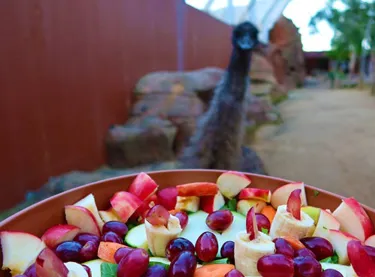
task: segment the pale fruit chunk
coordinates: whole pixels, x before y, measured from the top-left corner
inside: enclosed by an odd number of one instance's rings
[[[200,204],[201,210],[202,210],[208,213],[213,213],[211,212],[216,211],[223,207],[225,204],[225,200],[223,196],[219,190],[216,195],[212,196],[204,196],[200,198]]]
[[[104,224],[103,220],[102,219],[99,214],[97,206],[93,194],[90,194],[76,203],[75,202],[74,206],[79,206],[83,207],[87,209],[91,212],[95,219],[101,231]]]
[[[80,228],[79,227],[67,224],[63,224],[59,225],[56,225],[50,228],[45,232],[41,238],[47,246],[47,247],[51,248],[55,248],[56,246],[62,242],[71,240],[80,232]]]
[[[365,241],[368,237],[372,235],[374,231],[373,225],[369,217],[363,208],[358,201],[352,197],[350,198],[346,198],[336,209],[333,213],[333,215],[340,223],[340,230],[347,232],[352,235],[356,237],[362,241]]]
[[[343,232],[338,230],[328,230],[328,239],[331,243],[338,256],[339,260],[339,263],[345,265],[349,264],[349,262],[347,250],[347,246],[350,240],[358,240],[357,238],[348,233]]]
[[[220,175],[216,182],[218,186],[221,193],[226,197],[230,199],[234,197],[238,194],[239,194],[241,190],[245,188],[251,184],[251,180],[242,173],[233,171],[228,171]]]
[[[51,249],[47,248],[44,248],[39,254],[36,259],[35,265],[37,277],[68,277],[68,274],[69,270],[64,264]]]
[[[314,237],[320,237],[328,239],[329,234],[328,230],[339,230],[340,226],[340,224],[338,220],[330,213],[324,210],[321,210],[317,225],[313,234]]]
[[[370,246],[375,247],[375,235],[371,235],[373,236],[368,237],[365,242],[366,245]]]
[[[245,216],[246,216],[249,210],[253,207],[254,207],[255,213],[260,213],[267,204],[265,201],[259,200],[241,200],[237,202],[237,212]]]
[[[65,215],[67,223],[78,227],[82,230],[79,231],[82,233],[90,233],[95,235],[100,236],[100,230],[95,218],[89,210],[85,208],[80,206],[68,205],[69,206],[65,206]]]
[[[350,266],[335,264],[323,262],[321,264],[323,270],[329,269],[333,269],[338,271],[339,272],[344,276],[342,277],[357,277],[357,276],[353,271],[353,270]]]
[[[30,265],[34,263],[39,253],[46,247],[43,241],[39,238],[31,234],[22,232],[6,231],[2,231],[0,235],[3,257],[3,263],[2,268],[3,270],[8,269],[11,271],[12,275],[22,274]]]
[[[315,224],[317,224],[319,219],[321,209],[316,207],[310,206],[305,206],[300,209],[307,214],[313,219]]]
[[[121,219],[116,213],[113,209],[114,208],[111,208],[105,211],[99,211],[99,214],[104,222],[113,221],[121,221]]]
[[[68,271],[69,269],[68,276],[69,277],[89,277],[88,273],[87,272],[83,266],[75,262],[68,262],[63,264],[67,267]]]
[[[92,260],[84,263],[82,264],[85,265],[89,267],[91,272],[91,277],[102,277],[101,272],[101,264],[105,262],[104,260],[100,259],[94,259],[96,260]]]
[[[271,200],[271,204],[276,210],[279,206],[287,204],[287,201],[290,195],[293,191],[297,189],[301,189],[301,200],[302,206],[307,206],[307,202],[305,190],[305,184],[303,183],[291,183],[278,187],[272,194]]]
[[[199,209],[200,198],[196,196],[186,196],[188,197],[177,196],[177,200],[175,208],[177,210],[181,210],[191,212],[197,212]]]

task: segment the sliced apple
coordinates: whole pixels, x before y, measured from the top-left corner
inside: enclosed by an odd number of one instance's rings
[[[47,248],[46,248],[40,252],[36,259],[35,265],[36,267],[36,273],[38,277],[68,277],[69,270],[68,269],[64,264],[51,249]]]
[[[370,246],[375,247],[375,235],[371,235],[373,236],[368,237],[365,242],[366,245]]]
[[[307,206],[307,202],[306,198],[305,187],[304,183],[291,183],[278,187],[272,194],[271,200],[271,204],[276,210],[278,206],[287,204],[287,201],[289,197],[292,192],[293,191],[297,189],[301,189],[301,200],[302,206]]]
[[[44,243],[45,243],[47,247],[52,248],[52,249],[62,242],[71,240],[80,232],[80,228],[79,227],[67,224],[59,224],[61,225],[56,225],[46,230],[46,231],[41,238]]]
[[[113,221],[121,221],[120,217],[117,215],[113,208],[111,208],[105,211],[99,211],[99,214],[104,222]]]
[[[78,206],[83,207],[87,209],[91,212],[95,219],[101,231],[104,224],[104,222],[100,216],[98,210],[95,199],[93,194],[90,194],[88,195],[79,201],[74,204],[74,206]]]
[[[208,213],[213,213],[211,212],[216,211],[223,207],[225,204],[225,200],[223,196],[219,190],[216,195],[212,196],[204,196],[200,198],[200,204],[201,210],[202,210]]]
[[[321,209],[316,207],[310,206],[305,206],[300,209],[307,214],[314,220],[314,224],[317,224],[319,219]]]
[[[22,232],[7,231],[3,231],[0,233],[1,247],[2,247],[3,259],[2,269],[4,270],[9,269],[13,275],[21,274],[25,272],[28,268],[28,267],[34,263],[38,255],[46,246],[44,242],[39,238],[31,234]]]
[[[246,189],[242,189],[239,195],[239,199],[242,200],[248,200],[252,199],[257,200],[262,200],[268,203],[270,202],[271,198],[271,191],[266,189],[254,188],[244,188]]]
[[[267,203],[265,201],[259,200],[241,200],[237,202],[237,212],[245,216],[246,216],[249,210],[253,207],[254,207],[255,213],[261,213],[261,212],[266,205],[267,207]]]
[[[175,210],[181,210],[189,212],[197,212],[199,209],[200,198],[196,196],[186,196],[188,197],[177,196],[177,200]]]
[[[349,261],[347,250],[347,246],[350,241],[354,240],[358,240],[357,238],[348,233],[337,230],[328,230],[328,238],[327,238],[331,243],[338,256],[339,262],[341,264],[346,265],[350,262]]]
[[[241,190],[245,188],[251,184],[251,180],[245,175],[242,173],[234,171],[228,171],[224,173],[223,173],[218,177],[217,182],[216,182],[218,186],[220,191],[223,195],[229,199],[233,198],[239,194]]]
[[[88,273],[87,272],[84,267],[80,264],[75,262],[67,262],[63,264],[67,267],[67,268],[69,272],[68,275],[68,277],[89,277]]]
[[[374,228],[372,223],[369,217],[363,208],[357,200],[352,197],[350,198],[346,198],[336,209],[333,213],[333,215],[340,223],[340,230],[347,232],[356,237],[362,241],[364,241],[370,236],[374,233]]]
[[[211,196],[215,195],[219,190],[219,188],[216,183],[202,182],[196,182],[194,183],[184,184],[176,186],[178,196],[199,196],[197,197],[204,196]]]
[[[100,229],[95,218],[91,212],[87,209],[83,207],[79,206],[71,205],[67,205],[69,206],[65,206],[65,217],[68,224],[71,225],[76,226],[80,228],[80,233],[90,233],[95,235],[100,236]]]
[[[142,201],[136,196],[135,195],[125,191],[122,191],[115,193],[113,197],[109,200],[113,208],[122,221],[126,223],[128,220],[137,209],[142,205]]]
[[[364,246],[360,241],[356,240],[351,240],[347,245],[347,253],[348,251],[349,260],[355,272],[358,276],[369,277],[375,277],[375,263],[371,257],[370,257],[366,251]]]
[[[320,237],[328,239],[329,234],[328,230],[339,230],[340,228],[340,224],[338,220],[330,213],[324,210],[321,210],[320,213],[318,221],[315,230],[313,234],[314,237]]]
[[[252,207],[249,211],[246,216],[246,231],[249,236],[250,241],[253,240],[255,240],[259,235],[255,213],[254,207]]]
[[[131,193],[138,197],[141,201],[145,201],[146,200],[156,193],[158,186],[154,180],[147,174],[143,172],[140,172],[133,181],[128,190]]]
[[[158,191],[157,194],[159,204],[163,205],[167,210],[171,210],[175,209],[177,198],[177,191],[176,187],[169,187],[171,188],[166,188]]]
[[[301,189],[297,189],[293,191],[292,192],[287,201],[287,207],[286,209],[295,219],[300,220],[301,220]]]

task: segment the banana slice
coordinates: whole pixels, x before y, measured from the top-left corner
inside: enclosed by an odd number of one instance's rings
[[[305,212],[301,211],[301,220],[295,219],[287,210],[287,205],[280,205],[277,209],[274,219],[271,225],[270,231],[270,235],[272,239],[284,236],[288,236],[293,237],[297,239],[301,239],[301,238],[310,236],[314,230],[314,220],[308,215]]]
[[[171,214],[170,216],[167,227],[163,226],[154,226],[150,224],[146,219],[145,222],[145,226],[148,246],[151,252],[154,256],[161,257],[165,257],[165,253],[167,244],[173,239],[178,237],[182,231],[179,219]]]
[[[260,258],[266,255],[273,254],[275,253],[275,244],[272,242],[271,237],[261,232],[256,239],[250,241],[249,236],[246,232],[247,231],[243,231],[238,233],[235,239],[234,256],[235,254],[235,265],[236,269],[246,276],[261,276],[257,269],[257,263]]]

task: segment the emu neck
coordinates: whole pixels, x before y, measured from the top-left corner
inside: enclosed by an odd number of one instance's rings
[[[230,62],[227,69],[227,82],[230,86],[230,93],[238,100],[243,100],[245,95],[249,78],[248,74],[249,74],[252,52],[241,52],[235,48],[232,53]]]

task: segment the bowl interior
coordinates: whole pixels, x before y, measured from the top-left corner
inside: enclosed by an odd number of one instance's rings
[[[57,224],[61,224],[65,222],[64,211],[64,206],[73,204],[90,193],[93,193],[99,210],[107,209],[110,207],[109,200],[115,192],[127,189],[137,174],[133,174],[109,179],[93,183],[71,190],[62,193],[35,204],[32,206],[8,218],[0,223],[0,230],[22,231],[31,233],[37,236],[41,236],[47,228]],[[210,170],[172,170],[170,171],[161,171],[147,173],[159,184],[159,189],[174,186],[185,183],[203,181],[212,182],[216,182],[217,178],[224,171]],[[308,204],[312,206],[333,210],[340,204],[342,197],[307,185],[306,190]],[[292,182],[287,180],[266,176],[246,174],[252,181],[251,187],[271,189],[273,191],[276,187]],[[374,223],[375,217],[375,211],[367,206],[364,206],[370,217]],[[9,276],[4,272],[0,272],[0,277]]]

